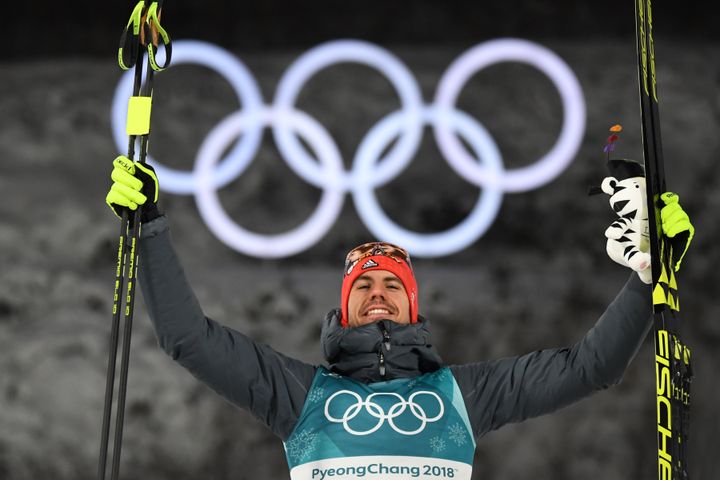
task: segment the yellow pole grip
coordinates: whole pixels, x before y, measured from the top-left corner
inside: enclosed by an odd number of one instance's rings
[[[151,97],[143,96],[133,96],[129,98],[127,114],[126,131],[127,135],[145,135],[150,133],[150,122],[152,102]]]

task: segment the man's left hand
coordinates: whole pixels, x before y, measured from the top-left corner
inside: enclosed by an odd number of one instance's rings
[[[662,228],[664,234],[670,239],[670,243],[675,271],[679,270],[681,262],[685,255],[694,235],[694,228],[690,221],[688,216],[679,203],[679,196],[671,192],[666,192],[661,195],[661,199],[664,204],[660,211]]]

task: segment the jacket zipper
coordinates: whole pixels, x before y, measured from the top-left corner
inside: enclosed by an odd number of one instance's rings
[[[391,351],[390,335],[382,321],[378,323],[378,324],[383,336],[383,341],[378,352],[379,364],[379,370],[380,376],[384,379],[386,375],[386,371],[385,358],[383,351],[383,344],[387,351]]]

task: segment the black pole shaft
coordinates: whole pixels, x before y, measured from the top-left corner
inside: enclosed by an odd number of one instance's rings
[[[118,399],[116,417],[115,433],[113,443],[113,459],[111,471],[111,480],[117,480],[119,475],[119,469],[122,445],[125,406],[126,402],[129,365],[130,350],[134,309],[134,296],[136,281],[138,255],[137,248],[140,226],[139,208],[130,215],[130,241],[128,255],[130,262],[126,267],[127,289],[125,311],[120,373],[118,389]]]
[[[98,467],[98,480],[104,480],[106,470],[109,432],[114,394],[114,386],[120,321],[122,302],[121,293],[124,280],[125,248],[126,231],[128,214],[124,209],[122,214],[115,282],[113,301],[113,313],[108,351],[108,355],[105,396],[101,438],[100,455]]]
[[[652,259],[652,271],[653,285],[657,282],[661,272],[661,231],[658,224],[658,197],[665,189],[664,165],[660,135],[659,111],[657,105],[657,91],[654,61],[654,47],[651,26],[648,21],[648,8],[651,4],[645,0],[636,0],[636,9],[639,88],[641,115],[641,127],[647,189],[647,206],[648,210],[650,251]]]
[[[125,303],[125,311],[127,312],[129,296],[124,296],[123,292],[129,283],[129,279],[135,277],[135,273],[130,271],[127,264],[130,256],[136,254],[127,240],[137,243],[137,239],[133,233],[137,229],[133,226],[139,224],[139,215],[136,219],[136,212],[131,213],[124,208],[121,217],[121,225],[113,300],[113,314],[110,334],[104,406],[98,469],[98,480],[104,480],[106,475],[110,432],[114,400],[115,373],[117,368],[117,357],[119,341],[120,320],[123,315],[123,299]],[[116,410],[116,426],[114,431],[112,464],[113,468],[112,478],[117,478],[122,437],[122,430],[127,382],[128,361],[132,321],[125,314],[124,319],[120,381],[118,394],[120,398]],[[139,96],[142,86],[142,68],[144,56],[144,51],[138,45],[135,62],[133,96]],[[134,160],[136,136],[130,134],[129,138],[127,158]],[[135,257],[131,265],[138,263]]]
[[[118,394],[115,434],[113,445],[113,460],[110,480],[117,480],[119,475],[119,468],[121,455],[125,408],[127,392],[131,338],[134,313],[135,294],[137,282],[137,273],[139,257],[139,251],[138,247],[141,230],[141,216],[142,206],[139,207],[130,215],[128,233],[129,240],[127,258],[130,262],[125,269],[126,286],[127,290],[125,301],[124,326]],[[154,72],[149,61],[145,66],[146,70],[144,86],[142,80],[143,59],[139,58],[136,64],[136,87],[140,96],[152,97]],[[138,162],[145,163],[147,156],[149,133],[140,137],[140,152]],[[132,146],[133,150],[135,137],[131,137]],[[147,43],[151,40],[146,38]]]

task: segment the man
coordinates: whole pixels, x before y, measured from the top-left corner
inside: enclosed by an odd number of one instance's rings
[[[445,365],[429,341],[428,321],[418,314],[418,290],[410,259],[404,249],[381,241],[358,246],[347,254],[342,282],[341,305],[325,317],[321,337],[326,366],[311,365],[286,356],[208,318],[203,313],[185,277],[170,240],[167,220],[157,209],[158,181],[151,167],[117,157],[112,175],[113,184],[106,200],[114,212],[143,205],[140,280],[148,310],[161,346],[169,355],[230,402],[249,411],[283,440],[292,479],[470,478],[476,439],[510,422],[517,422],[553,411],[618,382],[651,327],[650,289],[635,272],[595,325],[578,344],[565,348],[543,350],[516,357],[459,365]],[[689,242],[693,227],[677,202],[669,203],[662,211],[665,233]],[[624,240],[616,236],[608,241],[608,251],[616,261],[628,265],[626,256],[612,253],[610,246]],[[605,192],[612,195],[622,190],[617,181]],[[635,198],[639,216],[644,202]]]

